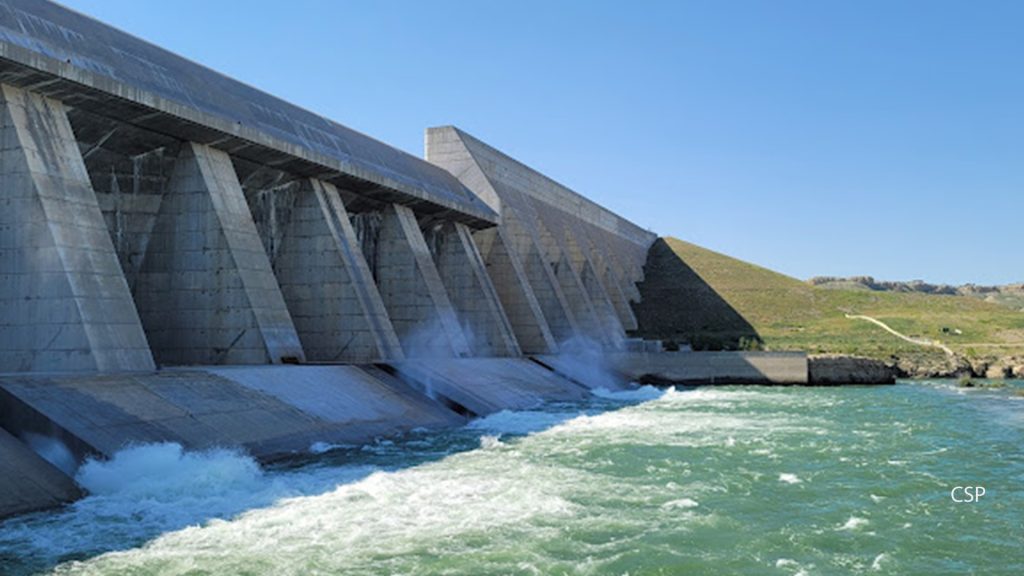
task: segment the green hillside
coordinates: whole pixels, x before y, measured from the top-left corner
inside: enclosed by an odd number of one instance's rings
[[[973,297],[872,291],[861,288],[817,288],[805,282],[672,238],[665,238],[652,248],[646,268],[646,279],[640,286],[644,301],[636,307],[642,334],[670,341],[691,342],[698,348],[750,347],[753,341],[770,350],[799,350],[856,354],[882,358],[897,355],[943,352],[901,340],[870,322],[845,318],[846,314],[871,316],[910,337],[939,341],[967,357],[1016,355],[1024,352],[1024,313]]]

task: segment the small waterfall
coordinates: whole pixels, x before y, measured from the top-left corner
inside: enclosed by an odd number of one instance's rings
[[[242,184],[244,193],[259,236],[266,252],[273,263],[285,237],[287,226],[300,195],[303,191],[301,181],[289,181],[282,184],[266,184],[282,180],[286,177],[281,173],[270,177],[261,173],[262,178],[250,177]],[[270,169],[261,169],[265,172]]]
[[[445,223],[434,223],[422,231],[424,239],[434,261],[438,262],[444,246],[446,236]]]
[[[380,211],[369,211],[351,214],[350,220],[373,278],[378,279],[377,262],[378,264],[377,249],[384,216]]]

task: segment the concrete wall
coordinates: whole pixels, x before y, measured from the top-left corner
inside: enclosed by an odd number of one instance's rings
[[[612,368],[632,381],[687,384],[808,384],[808,361],[805,353],[730,352],[678,352],[636,353],[624,352],[610,355],[609,361]]]
[[[252,364],[283,362],[359,362],[402,358],[435,328],[449,356],[515,356],[527,352],[553,352],[559,343],[581,335],[614,348],[634,321],[629,311],[649,234],[592,202],[452,127],[427,132],[427,163],[56,5],[15,0],[16,8],[0,11],[0,78],[4,93],[6,198],[3,291],[9,303],[0,320],[0,370],[148,370],[159,365]],[[25,307],[13,306],[30,286],[46,285]]]
[[[474,233],[474,241],[477,245],[486,271],[491,279],[499,300],[506,314],[519,346],[525,354],[548,354],[557,351],[557,343],[535,292],[532,288],[526,270],[517,253],[506,238],[506,231],[502,226]]]
[[[428,129],[426,136],[427,159],[449,170],[493,209],[500,212],[502,236],[486,230],[475,233],[493,280],[510,278],[516,271],[499,248],[511,251],[521,268],[546,321],[548,330],[557,342],[581,335],[611,348],[617,347],[627,330],[637,327],[629,302],[640,298],[635,283],[640,280],[647,251],[656,236],[465,133],[451,126]],[[498,289],[506,309],[526,310],[522,326],[536,326],[516,293]]]
[[[35,120],[13,120],[22,108],[7,106],[15,146],[9,167],[42,162],[10,190],[26,189],[32,200],[8,215],[11,224],[36,220],[61,239],[73,232],[75,246],[51,246],[65,267],[86,261],[70,253],[89,245],[90,278],[104,277],[105,285],[67,299],[81,283],[46,292],[45,310],[22,311],[9,305],[4,330],[8,371],[153,369],[153,359],[165,366],[303,362],[370,362],[415,355],[500,356],[555,352],[560,343],[581,336],[614,349],[633,322],[628,302],[635,297],[633,256],[647,237],[627,223],[453,128],[428,133],[429,154],[436,153],[438,134],[468,183],[478,188],[484,201],[502,211],[502,226],[474,231],[461,222],[399,203],[382,203],[359,190],[340,190],[331,183],[233,156],[222,150],[81,110],[69,115],[60,102],[8,87],[7,94],[41,104],[26,108]],[[7,251],[12,264],[5,295],[16,297],[28,286],[31,260]],[[20,316],[60,315],[60,327],[19,326]],[[18,223],[22,253],[50,250]],[[74,196],[78,209],[68,211],[45,192],[57,187]],[[75,270],[57,271],[66,281],[79,279]],[[39,142],[55,150],[53,154],[35,155]],[[38,135],[25,130],[35,125],[54,127]],[[60,211],[77,214],[73,221],[61,222]],[[66,315],[69,309],[87,318]]]

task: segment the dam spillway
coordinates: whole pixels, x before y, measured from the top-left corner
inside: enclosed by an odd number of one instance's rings
[[[655,236],[546,179],[454,128],[428,130],[428,163],[76,13],[49,3],[11,1],[0,4],[0,77],[3,111],[5,200],[5,301],[28,301],[28,306],[8,307],[0,369],[5,372],[150,370],[156,365],[258,364],[303,361],[366,362],[401,358],[418,328],[437,327],[453,356],[505,356],[556,351],[558,341],[582,332],[606,342],[634,322],[623,295],[634,297],[647,247]]]
[[[18,443],[33,435],[59,442],[79,461],[89,455],[109,456],[126,444],[168,441],[190,448],[236,445],[265,460],[305,450],[314,442],[358,442],[415,428],[448,426],[474,416],[552,399],[573,400],[595,384],[529,358],[556,355],[569,343],[583,342],[604,351],[619,350],[637,322],[632,310],[648,249],[656,236],[454,127],[428,128],[425,159],[420,159],[49,1],[0,1],[0,268],[0,423],[5,461],[33,459]],[[4,475],[19,500],[0,509],[0,517],[73,499],[78,490],[42,459],[27,465],[38,478]]]

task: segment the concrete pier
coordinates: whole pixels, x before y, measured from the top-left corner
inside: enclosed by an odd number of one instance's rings
[[[451,361],[440,359],[421,359],[409,360],[393,365],[399,377],[429,396],[438,399],[454,409],[472,416],[483,416],[503,410],[519,410],[533,408],[550,401],[580,401],[588,394],[584,388],[554,374],[527,359],[509,359],[487,358],[483,359],[462,359]]]
[[[315,442],[360,444],[417,428],[437,428],[461,423],[461,417],[414,389],[372,377],[357,366],[263,367],[231,367],[201,370],[168,370],[150,374],[65,377],[0,377],[0,426],[59,438],[80,459],[88,455],[109,456],[131,443],[175,442],[191,450],[234,445],[265,461],[307,452]]]
[[[540,306],[553,337],[559,342],[569,339],[582,332],[581,327],[556,275],[535,238],[527,238],[525,248],[513,248],[519,252],[529,286]],[[512,218],[509,218],[508,228],[513,229]]]

